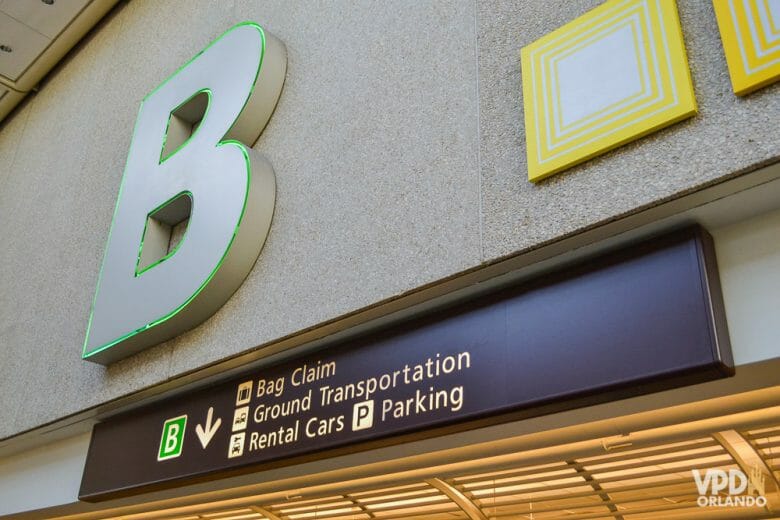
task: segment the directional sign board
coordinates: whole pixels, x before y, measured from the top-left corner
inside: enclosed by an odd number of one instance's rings
[[[355,450],[439,434],[448,431],[515,419],[725,377],[733,372],[711,237],[696,227],[604,256],[583,265],[480,298],[276,365],[253,369],[234,379],[106,420],[94,428],[79,498],[93,501],[257,470],[272,461],[290,463],[300,456],[339,448]]]

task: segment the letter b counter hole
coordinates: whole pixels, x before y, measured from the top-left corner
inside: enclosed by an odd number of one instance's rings
[[[170,113],[160,157],[160,163],[166,160],[184,146],[187,141],[195,134],[208,109],[210,98],[207,90],[203,90],[198,92],[180,105]]]
[[[136,276],[172,255],[185,235],[192,208],[192,195],[186,192],[177,195],[148,214],[141,243],[136,268]],[[210,94],[208,90],[200,90],[170,113],[160,157],[160,163],[164,162],[182,148],[196,132],[208,109],[210,101]]]
[[[177,195],[156,209],[149,213],[141,241],[136,269],[136,277],[140,274],[173,255],[184,238],[187,228],[192,209],[192,196],[188,191]]]

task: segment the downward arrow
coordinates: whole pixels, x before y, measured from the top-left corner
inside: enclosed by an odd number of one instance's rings
[[[205,449],[222,423],[221,418],[218,418],[212,425],[213,411],[213,407],[209,407],[205,424],[205,428],[199,424],[196,425],[196,433],[200,442]]]

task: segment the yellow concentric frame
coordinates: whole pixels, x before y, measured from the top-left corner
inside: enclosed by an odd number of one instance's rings
[[[713,2],[734,93],[741,97],[780,79],[780,27],[776,26],[772,17],[769,0],[714,0]],[[768,35],[762,22],[761,12],[767,17]]]
[[[674,0],[611,0],[522,49],[521,56],[529,180],[538,181],[635,139],[696,114],[696,103],[682,37],[682,31]],[[643,90],[568,125],[564,125],[561,118],[561,102],[557,90],[557,63],[562,59],[629,25],[633,34],[638,73],[643,84]]]

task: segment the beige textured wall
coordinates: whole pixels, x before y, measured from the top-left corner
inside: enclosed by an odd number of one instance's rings
[[[743,99],[733,97],[710,2],[680,1],[680,11],[700,112],[698,116],[533,186],[526,179],[519,48],[599,4],[593,0],[376,2],[134,0],[119,7],[0,128],[0,418],[0,439],[147,387],[492,260],[568,235],[751,169],[780,156],[780,84]],[[268,242],[247,281],[215,316],[191,332],[105,369],[79,359],[89,310],[136,113],[141,97],[232,24],[249,19],[260,23],[286,43],[289,53],[288,78],[277,110],[256,147],[269,157],[278,177],[277,209]]]

